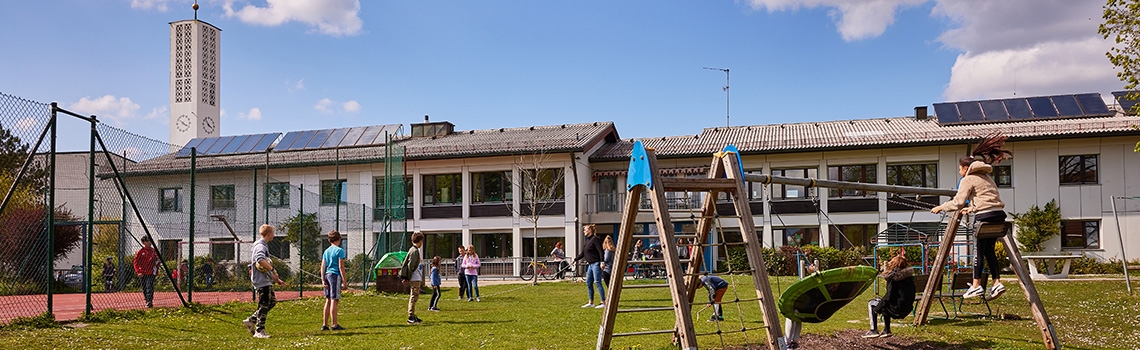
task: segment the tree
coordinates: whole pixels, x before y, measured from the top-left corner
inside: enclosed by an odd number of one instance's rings
[[[120,226],[113,224],[98,224],[93,226],[95,226],[93,238],[93,257],[100,259],[107,257],[117,257],[120,251],[120,245],[122,244],[121,237]],[[98,221],[122,221],[117,217],[100,217]],[[95,263],[101,263],[101,260],[96,260]]]
[[[2,125],[0,125],[0,175],[8,179],[4,187],[1,189],[5,194],[11,185],[11,179],[17,175],[28,156],[31,146],[12,133]],[[22,186],[27,186],[35,193],[40,193],[46,187],[49,175],[47,171],[43,166],[41,162],[34,161],[30,163],[20,184]]]
[[[1105,22],[1099,26],[1098,31],[1105,39],[1112,38],[1116,44],[1105,53],[1111,63],[1120,70],[1117,74],[1118,78],[1125,83],[1124,90],[1130,90],[1126,97],[1135,100],[1140,99],[1140,90],[1136,90],[1140,82],[1140,0],[1107,0],[1103,15]],[[1132,113],[1140,113],[1140,104],[1132,106]],[[1134,152],[1140,152],[1140,141],[1134,147]]]
[[[1043,209],[1034,204],[1027,212],[1021,214],[1013,213],[1012,215],[1017,226],[1017,233],[1016,237],[1019,245],[1019,249],[1024,252],[1039,252],[1043,250],[1043,243],[1060,234],[1061,225],[1061,217],[1056,200],[1051,200]]]
[[[9,273],[34,271],[47,267],[43,251],[48,239],[45,228],[45,211],[42,206],[34,205],[22,205],[18,206],[9,206],[0,216],[0,265],[0,270]],[[80,226],[76,225],[56,225],[55,230],[55,237],[52,252],[52,260],[58,260],[81,244],[82,236]],[[60,207],[54,211],[56,221],[73,221],[77,220],[70,211]]]
[[[505,203],[510,210],[531,224],[534,261],[538,261],[539,254],[538,243],[538,223],[542,213],[565,199],[565,187],[564,183],[565,173],[564,168],[548,168],[546,164],[550,162],[550,155],[540,151],[533,154],[520,156],[513,166],[521,176],[518,187],[522,195],[520,207],[516,209],[511,201]],[[535,274],[533,284],[538,284],[538,271],[534,271]]]
[[[303,239],[305,244],[302,245],[301,256],[302,260],[314,261],[320,259],[320,233],[322,229],[318,220],[316,213],[300,213],[286,219],[280,226],[286,231],[286,236],[282,241],[297,245]]]

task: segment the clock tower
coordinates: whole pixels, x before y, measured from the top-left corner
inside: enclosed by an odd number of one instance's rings
[[[195,2],[195,19],[179,21],[170,23],[170,142],[176,150],[194,138],[220,136],[220,29],[208,23],[198,20],[196,13],[198,8]]]

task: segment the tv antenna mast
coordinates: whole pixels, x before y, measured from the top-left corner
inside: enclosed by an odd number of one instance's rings
[[[729,81],[730,83],[730,70],[726,68],[719,68],[703,67],[703,69],[710,70],[723,71],[726,75],[726,83],[722,89],[726,92],[726,126],[730,126],[730,94],[729,90],[730,86]]]

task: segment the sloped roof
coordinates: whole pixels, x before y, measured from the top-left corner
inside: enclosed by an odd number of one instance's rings
[[[919,120],[913,117],[884,118],[872,119],[706,128],[700,134],[694,135],[648,138],[639,139],[648,147],[656,148],[657,157],[668,158],[703,156],[719,151],[729,144],[735,145],[742,154],[798,152],[825,150],[880,148],[901,145],[945,144],[970,142],[996,132],[1007,136],[1012,140],[1059,138],[1102,135],[1140,135],[1133,125],[1140,124],[1140,116],[1116,116],[1092,118],[1040,120],[1000,123],[942,126],[934,119]],[[634,138],[607,145],[590,156],[590,161],[617,160],[628,158],[632,150]]]
[[[393,142],[405,148],[404,160],[442,159],[483,156],[526,154],[538,152],[569,152],[582,151],[599,142],[618,141],[617,131],[612,122],[596,122],[591,123],[460,131],[444,136],[413,138],[405,136]],[[384,145],[360,147],[280,151],[272,151],[267,153],[209,156],[200,156],[195,160],[198,171],[203,172],[261,168],[268,162],[272,168],[311,166],[318,165],[367,163],[381,161],[386,157]],[[186,173],[190,166],[190,158],[178,157],[171,153],[128,166],[124,173],[128,175],[149,175]]]

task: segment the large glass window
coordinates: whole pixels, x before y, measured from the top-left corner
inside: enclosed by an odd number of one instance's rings
[[[181,188],[166,188],[161,190],[160,207],[160,211],[165,212],[181,212]]]
[[[161,255],[162,259],[169,261],[178,261],[176,260],[179,256],[179,249],[181,248],[179,244],[182,241],[178,239],[169,239],[165,240],[160,240],[157,248]]]
[[[235,206],[235,185],[220,185],[218,186],[210,186],[210,209],[233,209]]]
[[[452,204],[462,204],[462,181],[461,174],[439,174],[435,175],[423,175],[423,205]]]
[[[494,172],[490,172],[472,173],[472,189],[472,203],[497,203],[510,202],[512,199],[512,194],[511,171],[498,171]]]
[[[772,186],[773,191],[772,194],[773,199],[804,199],[808,198],[808,189],[803,186],[773,183]],[[802,178],[817,178],[818,169],[814,168],[794,168],[790,169],[772,169],[772,175],[775,176]]]
[[[829,232],[831,246],[841,249],[845,249],[855,247],[869,247],[871,238],[877,234],[878,225],[872,224],[855,224],[853,225],[840,225],[832,226]]]
[[[1012,186],[1012,167],[1009,165],[998,165],[993,167],[993,171],[992,176],[997,186],[1007,188]]]
[[[538,237],[538,258],[541,260],[549,258],[551,252],[554,248],[556,243],[563,240],[563,238],[557,237]],[[523,237],[523,242],[522,247],[523,253],[523,257],[534,257],[534,237]],[[524,235],[528,234],[524,231]]]
[[[327,205],[342,204],[347,202],[347,191],[346,180],[342,179],[337,180],[321,180],[321,205]]]
[[[788,227],[783,229],[774,229],[773,232],[777,237],[783,237],[783,245],[788,246],[820,245],[819,239],[820,237],[818,227]]]
[[[476,252],[482,258],[487,258],[510,257],[513,241],[511,233],[487,233],[483,234],[472,234],[472,243],[475,247]]]
[[[544,200],[563,200],[565,196],[564,175],[564,169],[559,168],[553,169],[525,170],[523,175],[521,191],[524,193],[522,199],[527,200],[531,199]]]
[[[877,166],[874,164],[866,164],[862,165],[853,165],[831,166],[828,168],[829,172],[829,179],[834,180],[851,182],[872,183],[877,183]],[[851,189],[834,189],[829,189],[829,196],[833,198],[852,197],[865,197],[874,196],[875,192]]]
[[[267,243],[269,254],[270,256],[275,257],[279,259],[289,259],[291,255],[290,243],[283,241],[284,236],[277,236],[275,239]]]
[[[232,239],[226,238],[211,238],[210,253],[213,258],[218,261],[234,260],[235,256],[235,247]]]
[[[1067,220],[1061,222],[1062,230],[1062,248],[1093,249],[1100,248],[1099,245],[1100,222],[1096,220]]]
[[[272,208],[280,208],[289,206],[289,183],[266,183],[265,188],[266,206]]]
[[[887,177],[886,181],[888,185],[892,185],[933,188],[937,186],[937,163],[928,163],[926,164],[895,164],[887,166]]]
[[[381,177],[374,178],[373,186],[374,192],[373,200],[375,208],[386,208],[388,199],[397,201],[400,199],[398,196],[394,198],[386,199],[386,194],[389,188],[396,191],[403,190],[405,197],[405,206],[411,206],[413,202],[413,191],[412,182],[410,177],[405,177],[402,183],[397,181],[392,183],[386,183],[385,178]]]
[[[1060,156],[1059,161],[1060,184],[1094,184],[1098,183],[1098,155],[1074,155],[1072,156]]]
[[[425,241],[423,249],[425,260],[435,256],[439,256],[443,259],[454,259],[457,254],[457,249],[462,243],[460,233],[438,233],[436,234],[425,234]]]

